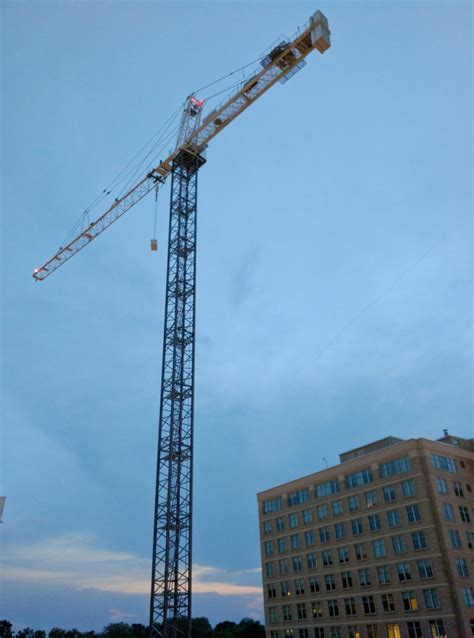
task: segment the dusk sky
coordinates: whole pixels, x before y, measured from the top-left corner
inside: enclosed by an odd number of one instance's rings
[[[7,497],[0,533],[1,573],[0,618],[8,618],[17,627],[99,629],[111,621],[148,623],[155,471],[163,325],[169,186],[161,193],[158,206],[158,254],[150,251],[155,203],[151,195],[44,283],[33,282],[31,271],[52,256],[81,213],[192,91],[254,60],[282,34],[290,35],[318,8],[328,16],[333,46],[323,55],[311,53],[307,66],[284,86],[276,85],[211,143],[199,178],[194,515],[194,614],[211,620],[263,618],[256,493],[338,462],[338,453],[385,436],[439,438],[444,427],[460,436],[472,436],[472,16],[471,3],[454,1],[304,2],[25,1],[2,2],[3,91],[2,358],[1,494]]]

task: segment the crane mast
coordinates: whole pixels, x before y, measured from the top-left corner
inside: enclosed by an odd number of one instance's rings
[[[122,197],[116,199],[105,212],[33,273],[35,281],[42,281],[64,264],[128,211],[152,190],[158,190],[171,175],[170,212],[160,406],[154,517],[150,615],[150,636],[160,638],[191,637],[192,513],[194,407],[195,317],[196,282],[196,228],[198,171],[205,162],[203,153],[212,139],[277,82],[284,83],[304,66],[306,56],[315,49],[322,53],[330,47],[330,33],[327,18],[317,10],[305,25],[291,39],[279,41],[260,61],[262,69],[246,78],[232,95],[209,114],[203,116],[204,100],[200,100],[193,94],[187,97],[175,150],[148,173]]]

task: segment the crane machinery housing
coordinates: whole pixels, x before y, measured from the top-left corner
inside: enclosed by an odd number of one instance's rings
[[[159,425],[154,517],[150,612],[150,635],[166,638],[190,637],[191,619],[192,537],[192,493],[193,471],[195,338],[196,258],[196,227],[198,171],[205,162],[204,152],[211,140],[277,82],[285,83],[306,64],[305,58],[315,49],[323,54],[330,46],[330,33],[327,18],[317,10],[292,38],[282,40],[259,60],[259,68],[238,85],[237,89],[212,111],[204,116],[204,101],[192,93],[185,101],[175,149],[122,196],[115,199],[111,206],[33,273],[35,281],[44,280],[116,221],[152,190],[157,191],[171,177],[170,211]]]

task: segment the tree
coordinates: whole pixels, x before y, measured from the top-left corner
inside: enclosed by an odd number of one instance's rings
[[[66,633],[64,629],[56,627],[55,627],[50,630],[50,631],[48,635],[49,638],[65,638]]]
[[[1,620],[0,623],[0,638],[13,638],[12,625],[13,624],[6,620]]]
[[[147,626],[138,623],[134,623],[130,627],[132,631],[135,638],[148,638],[149,634],[149,630]]]
[[[207,617],[197,617],[192,619],[191,624],[191,634],[192,638],[212,638],[213,634],[212,627]]]
[[[260,622],[250,618],[243,618],[240,622],[237,627],[237,634],[238,638],[265,638],[265,630]]]
[[[219,623],[214,627],[214,638],[237,638],[237,624],[232,621],[223,621]]]
[[[119,623],[112,623],[107,625],[103,630],[102,634],[103,638],[134,638],[134,633],[131,627],[126,623],[121,622]]]

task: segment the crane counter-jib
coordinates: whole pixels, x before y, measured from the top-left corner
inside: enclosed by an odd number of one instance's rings
[[[116,199],[107,210],[64,247],[60,247],[54,256],[33,272],[33,278],[37,281],[42,281],[91,242],[151,191],[160,187],[174,170],[174,161],[182,150],[200,155],[212,139],[277,82],[284,83],[304,66],[306,56],[315,49],[323,54],[330,46],[330,32],[327,19],[321,11],[316,11],[302,29],[289,41],[282,41],[269,52],[260,62],[262,70],[246,79],[235,92],[201,121],[200,112],[204,101],[196,101],[192,95],[188,98],[199,104],[199,109],[193,109],[187,118],[186,137],[171,154],[154,168],[123,196]]]

